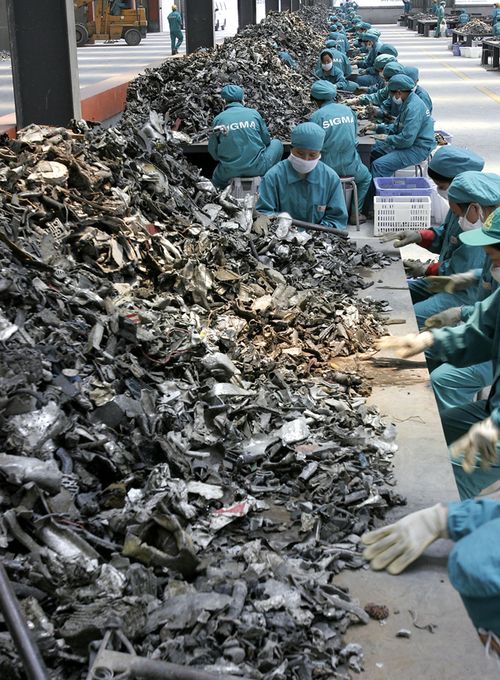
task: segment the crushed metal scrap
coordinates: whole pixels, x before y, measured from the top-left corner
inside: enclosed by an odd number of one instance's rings
[[[381,329],[381,305],[355,296],[363,283],[359,268],[379,268],[387,263],[383,255],[327,235],[285,230],[279,220],[261,221],[255,230],[246,206],[217,191],[183,157],[174,135],[166,131],[161,116],[150,116],[155,136],[148,153],[124,127],[92,131],[30,127],[0,147],[0,419],[3,436],[0,451],[0,547],[2,559],[54,680],[86,678],[90,646],[112,629],[132,643],[138,655],[205,672],[259,679],[346,677],[363,667],[361,646],[343,643],[343,634],[351,623],[368,622],[368,615],[334,580],[339,570],[363,566],[358,537],[400,499],[394,491],[391,464],[394,433],[364,401],[369,388],[358,375],[342,372],[340,358],[368,348]],[[7,635],[0,631],[0,670],[2,677],[21,678],[20,664]]]
[[[268,124],[271,134],[288,139],[292,128],[304,119],[311,110],[309,93],[310,87],[315,78],[313,74],[323,42],[324,34],[318,33],[297,13],[271,14],[257,26],[249,26],[233,37],[212,49],[200,50],[186,57],[174,60],[166,60],[160,67],[148,70],[132,82],[128,90],[124,120],[134,126],[138,115],[147,116],[151,109],[164,115],[169,127],[175,127],[199,141],[208,136],[211,121],[224,107],[219,95],[222,86],[230,82],[241,85],[245,88],[245,100],[248,105],[257,108]],[[278,56],[281,50],[287,50],[299,65],[299,69],[293,72]]]

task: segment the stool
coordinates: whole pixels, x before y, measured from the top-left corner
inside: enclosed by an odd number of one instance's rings
[[[359,217],[358,200],[358,193],[357,186],[355,182],[354,177],[341,177],[340,179],[342,184],[346,205],[349,214],[349,205],[353,203],[355,214],[356,226],[356,230],[359,231],[360,229]]]
[[[232,179],[229,192],[232,197],[236,199],[242,199],[249,195],[256,196],[261,180],[261,176],[255,177],[236,177]]]

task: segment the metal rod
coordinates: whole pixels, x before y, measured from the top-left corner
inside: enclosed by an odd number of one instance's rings
[[[28,680],[48,680],[48,674],[44,663],[38,648],[32,637],[9,579],[6,571],[2,563],[0,563],[0,609],[23,664]]]
[[[324,226],[306,222],[292,218],[292,225],[298,226],[307,230],[316,231],[322,232],[338,236],[344,239],[349,239],[349,235],[347,231],[341,230],[336,228]]]

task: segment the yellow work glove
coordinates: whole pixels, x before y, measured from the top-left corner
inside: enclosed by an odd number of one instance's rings
[[[378,350],[393,350],[402,358],[407,358],[420,353],[432,346],[434,341],[432,333],[428,331],[419,334],[415,333],[399,337],[395,336],[384,336],[375,340],[375,345]]]

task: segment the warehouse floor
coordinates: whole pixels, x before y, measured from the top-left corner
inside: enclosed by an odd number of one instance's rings
[[[449,584],[446,569],[447,555],[452,546],[451,542],[439,541],[405,573],[397,577],[369,571],[355,573],[344,571],[336,581],[349,587],[363,605],[370,601],[388,606],[391,614],[385,623],[351,629],[347,635],[348,640],[361,643],[364,649],[366,677],[370,680],[465,680],[482,677],[486,680],[498,678],[498,670],[486,657],[458,595]],[[395,457],[395,473],[398,491],[407,498],[407,506],[398,508],[391,514],[394,519],[437,502],[457,499],[457,492],[426,367],[413,362],[385,366],[383,361],[376,361],[371,402],[397,425],[398,452]],[[487,171],[500,172],[500,159],[491,138],[499,129],[500,73],[486,71],[477,65],[479,60],[453,57],[447,47],[448,39],[425,38],[400,27],[380,25],[382,41],[394,44],[398,48],[401,64],[419,66],[422,84],[433,97],[436,129],[443,129],[454,135],[454,143],[473,149],[485,157]],[[378,299],[388,299],[393,309],[392,316],[406,320],[404,324],[389,326],[391,335],[402,335],[417,329],[401,262],[397,262],[390,268],[372,276],[376,284],[366,292]],[[429,253],[416,245],[403,249],[403,257],[422,257],[429,260]],[[392,249],[374,237],[360,236],[359,241],[380,248]],[[411,639],[396,638],[400,629],[411,630]],[[362,234],[370,233],[371,225],[367,225]]]

